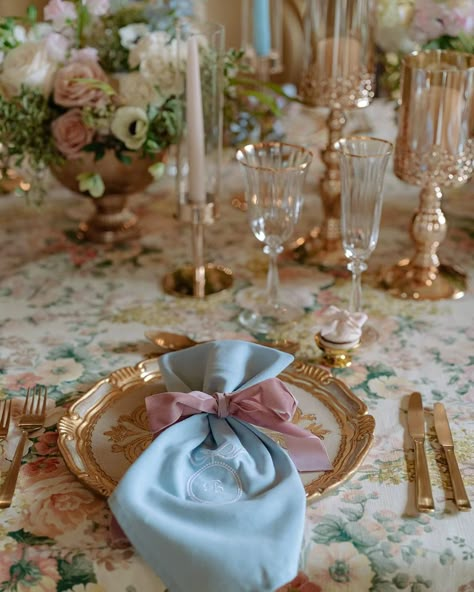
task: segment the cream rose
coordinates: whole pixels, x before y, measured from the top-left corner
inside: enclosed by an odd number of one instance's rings
[[[3,61],[2,71],[0,75],[0,85],[8,96],[14,96],[20,93],[22,85],[32,88],[36,88],[40,90],[44,96],[48,96],[51,91],[54,75],[57,65],[51,58],[44,42],[41,41],[37,42],[27,42],[18,46],[7,53]]]
[[[52,131],[54,140],[59,151],[65,156],[70,159],[75,159],[80,158],[82,148],[93,140],[94,131],[86,126],[82,118],[82,113],[80,109],[71,109],[52,122]]]
[[[85,81],[79,79],[91,79],[103,82],[107,82],[107,76],[100,66],[94,61],[85,59],[80,61],[75,61],[59,69],[54,80],[54,101],[60,106],[71,107],[96,106],[107,101],[108,97],[101,88],[97,88]]]
[[[138,107],[125,106],[117,109],[111,124],[111,130],[114,135],[125,144],[128,149],[133,150],[139,149],[145,141],[149,126],[147,116],[144,110]]]
[[[152,105],[158,107],[162,105],[165,99],[156,90],[151,81],[146,78],[139,72],[133,72],[125,74],[118,75],[119,93],[121,101],[124,105],[139,107],[146,109],[148,105]]]

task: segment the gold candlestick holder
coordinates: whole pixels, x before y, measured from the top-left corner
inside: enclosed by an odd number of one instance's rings
[[[367,107],[374,96],[375,76],[373,30],[373,4],[368,0],[308,0],[305,18],[305,61],[300,90],[300,94],[307,105],[317,107],[329,107],[329,114],[327,119],[328,133],[328,144],[322,155],[325,170],[319,185],[323,209],[323,220],[321,226],[313,228],[307,236],[298,240],[294,249],[294,257],[301,262],[332,267],[346,264],[342,246],[340,227],[340,204],[341,186],[338,155],[335,145],[342,136],[346,119],[345,110]]]
[[[416,250],[411,259],[403,258],[398,264],[383,271],[381,277],[381,285],[397,297],[419,300],[455,299],[462,297],[466,289],[466,275],[455,267],[440,263],[437,251],[446,235],[447,229],[446,219],[441,208],[443,194],[441,187],[455,186],[467,182],[474,169],[474,142],[471,136],[474,125],[474,56],[454,51],[433,50],[415,53],[405,57],[402,66],[401,102],[398,132],[395,148],[394,171],[399,178],[409,183],[421,186],[419,206],[412,219],[410,233]]]
[[[233,275],[231,270],[227,267],[219,265],[205,263],[204,250],[204,232],[205,227],[214,223],[216,218],[215,205],[214,201],[208,197],[206,202],[188,202],[180,204],[178,215],[181,222],[188,225],[191,229],[192,247],[192,264],[179,267],[166,275],[163,279],[163,288],[166,293],[175,296],[187,296],[201,299],[231,287],[233,283]]]

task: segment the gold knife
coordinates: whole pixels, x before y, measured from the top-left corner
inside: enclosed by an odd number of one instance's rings
[[[443,448],[446,458],[451,479],[454,498],[456,504],[459,510],[463,511],[467,511],[471,509],[471,505],[465,489],[455,454],[454,449],[454,444],[445,408],[441,402],[434,405],[434,423],[437,436],[439,442]]]
[[[425,436],[425,428],[424,413],[421,396],[420,392],[414,392],[410,395],[408,410],[408,430],[414,442],[415,450],[415,479],[416,507],[421,512],[427,512],[434,511],[434,504],[424,444]]]

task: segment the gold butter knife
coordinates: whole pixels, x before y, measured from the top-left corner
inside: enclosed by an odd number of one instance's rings
[[[455,503],[459,510],[463,511],[467,511],[471,509],[471,505],[465,488],[454,451],[454,444],[445,408],[441,402],[434,405],[434,423],[437,436],[439,442],[443,448],[446,458],[450,475]]]
[[[416,506],[420,512],[427,512],[434,511],[434,504],[424,444],[425,436],[425,430],[424,413],[421,396],[420,392],[413,392],[410,396],[408,408],[408,430],[414,442],[415,450],[415,484]]]

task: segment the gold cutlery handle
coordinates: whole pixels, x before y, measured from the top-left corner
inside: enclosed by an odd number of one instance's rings
[[[434,511],[434,503],[431,486],[424,444],[424,440],[420,440],[414,440],[415,448],[415,483],[416,505],[417,509],[421,512],[427,512]]]
[[[28,431],[23,431],[20,441],[17,446],[14,457],[5,479],[0,489],[0,508],[7,508],[11,505],[16,485],[24,449],[28,436]]]
[[[465,488],[453,448],[449,447],[445,447],[445,452],[452,485],[455,502],[459,510],[463,511],[467,511],[471,509],[471,505]]]

